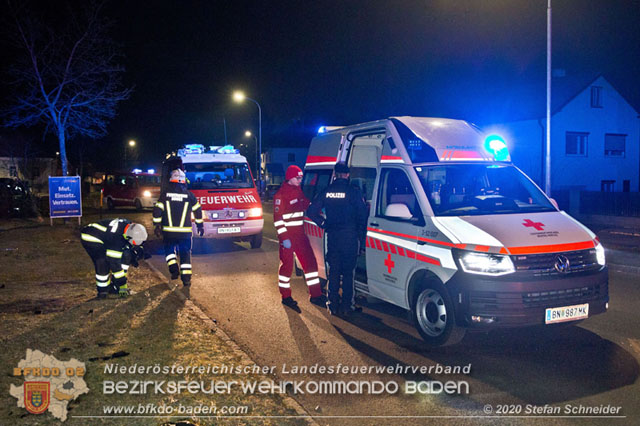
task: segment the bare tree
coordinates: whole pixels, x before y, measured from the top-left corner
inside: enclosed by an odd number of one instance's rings
[[[53,132],[58,140],[63,176],[68,174],[66,147],[66,140],[79,135],[94,139],[106,135],[107,122],[115,116],[117,103],[128,98],[132,89],[123,88],[121,80],[124,68],[116,63],[119,58],[118,49],[107,33],[110,24],[99,15],[103,4],[91,1],[82,3],[75,11],[68,3],[56,25],[36,17],[24,2],[8,0],[13,20],[12,41],[22,54],[9,68],[13,97],[11,106],[3,112],[3,126],[8,127],[31,126],[44,122],[47,131]]]

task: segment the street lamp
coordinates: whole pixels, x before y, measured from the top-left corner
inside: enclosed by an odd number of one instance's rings
[[[259,174],[260,167],[258,153],[258,144],[256,136],[252,134],[252,132],[248,130],[246,130],[244,134],[246,138],[253,138],[255,143],[256,151],[256,159],[255,157],[256,163],[256,176],[260,175]],[[257,180],[260,181],[260,179]]]
[[[130,149],[134,149],[136,145],[136,141],[132,139],[128,141],[128,146],[132,148]],[[124,164],[126,168],[127,166],[127,148],[125,145],[124,154]]]
[[[255,100],[246,96],[243,91],[235,91],[233,94],[233,100],[238,103],[242,103],[244,100],[248,100],[256,104],[259,114],[259,125],[258,144],[259,148],[258,148],[260,155],[262,151],[261,146],[261,118],[262,116],[260,104]],[[260,184],[260,190],[262,190],[262,178],[260,160],[258,157],[257,169],[258,171],[258,181]]]

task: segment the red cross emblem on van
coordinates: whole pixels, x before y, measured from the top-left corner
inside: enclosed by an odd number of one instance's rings
[[[533,222],[533,221],[529,219],[525,219],[523,223],[523,226],[528,227],[532,227],[538,231],[542,231],[543,230],[545,225],[543,223],[539,222]]]
[[[389,275],[392,271],[392,270],[395,266],[395,262],[391,260],[391,254],[388,254],[386,260],[385,258],[384,265],[387,267]]]

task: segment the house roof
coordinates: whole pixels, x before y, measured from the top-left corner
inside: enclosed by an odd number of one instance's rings
[[[489,108],[481,114],[477,122],[483,124],[518,121],[544,118],[546,114],[546,81],[536,81],[538,82],[509,87],[508,92],[502,94],[500,103]],[[613,86],[609,80],[601,74],[585,74],[559,77],[554,77],[552,81],[551,114],[553,115],[558,112],[601,77]],[[616,89],[621,96],[626,97]]]

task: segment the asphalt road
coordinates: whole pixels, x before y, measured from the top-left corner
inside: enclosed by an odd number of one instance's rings
[[[251,250],[249,244],[194,239],[192,300],[198,305],[260,365],[273,367],[278,379],[292,381],[349,380],[395,382],[401,387],[396,394],[366,395],[297,394],[293,395],[322,424],[557,424],[638,424],[640,417],[640,387],[638,383],[640,351],[640,293],[637,276],[612,270],[610,274],[610,311],[573,326],[552,331],[537,329],[471,333],[458,346],[427,350],[402,310],[384,303],[366,304],[363,313],[347,321],[327,315],[326,310],[309,303],[306,287],[301,277],[292,278],[293,297],[300,302],[302,314],[281,306],[277,284],[278,248],[271,214],[265,213],[265,238],[261,249]],[[289,371],[296,366],[311,366],[317,364],[323,366],[471,366],[470,374],[446,374],[434,371],[425,375],[408,372],[396,374],[294,374]],[[469,393],[460,395],[404,394],[406,381],[468,382]],[[567,404],[572,408],[608,406],[621,407],[615,415],[627,417],[610,419],[577,417],[565,412]],[[149,260],[162,271],[167,272],[163,256],[158,255]],[[149,241],[149,247],[154,254],[161,254],[158,241]],[[543,412],[536,415],[529,413],[535,405]],[[545,412],[545,407],[559,409],[560,413]],[[444,418],[426,418],[429,416],[453,416]],[[376,416],[399,416],[382,418]]]

